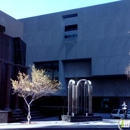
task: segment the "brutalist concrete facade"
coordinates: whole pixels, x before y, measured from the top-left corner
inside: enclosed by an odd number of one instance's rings
[[[55,13],[21,19],[20,20],[24,25],[24,34],[23,38],[27,45],[27,61],[26,66],[30,65],[34,63],[39,67],[44,68],[50,68],[46,65],[53,63],[57,65],[58,67],[54,73],[54,77],[58,77],[61,82],[63,87],[62,91],[58,96],[67,96],[67,86],[69,79],[76,79],[78,80],[83,78],[91,80],[93,85],[93,94],[94,98],[93,102],[94,108],[99,109],[107,109],[111,108],[118,107],[124,99],[128,102],[130,94],[130,83],[124,73],[125,69],[129,63],[130,58],[129,54],[130,48],[130,0],[123,0],[121,1],[115,2],[82,8],[76,9]]]
[[[11,94],[13,93],[11,87],[11,80],[9,79],[17,79],[18,72],[20,71],[26,73],[27,73],[27,71],[28,67],[25,66],[26,58],[26,45],[24,41],[22,40],[23,36],[23,24],[19,21],[13,18],[1,11],[0,12],[0,110],[13,110],[21,108],[19,107],[23,108],[23,106],[22,106],[24,104],[22,99],[20,103],[19,96]],[[21,106],[19,105],[22,104],[22,105]],[[3,118],[2,116],[1,120]]]
[[[21,23],[21,22],[17,20],[5,13],[0,10],[0,25],[4,26],[5,27],[6,27],[4,34],[5,34],[11,37],[21,37],[19,38],[23,39],[23,23]]]

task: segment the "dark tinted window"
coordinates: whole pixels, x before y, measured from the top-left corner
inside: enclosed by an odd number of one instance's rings
[[[124,114],[123,110],[120,110],[119,114]]]
[[[65,38],[76,38],[77,36],[77,34],[73,34],[69,35],[65,35]]]
[[[59,62],[57,61],[52,61],[48,62],[36,62],[34,63],[36,68],[39,69],[41,69],[46,70],[46,74],[48,74],[49,75],[51,79],[55,79],[58,80],[59,74]]]
[[[77,30],[78,26],[76,23],[75,25],[71,25],[65,26],[65,31],[72,31]]]
[[[130,114],[130,110],[129,111],[128,109],[127,114]]]
[[[118,110],[114,110],[113,109],[112,114],[117,114]]]
[[[79,15],[76,13],[72,14],[64,15],[63,17],[64,19],[69,18],[77,17]]]

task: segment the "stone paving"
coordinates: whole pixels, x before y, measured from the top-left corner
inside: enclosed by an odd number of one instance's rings
[[[119,130],[118,126],[119,120],[120,119],[110,119],[110,114],[105,113],[99,114],[101,113],[97,113],[94,115],[98,115],[103,117],[103,120],[101,121],[94,121],[78,122],[68,122],[59,120],[59,117],[53,117],[45,118],[37,120],[30,121],[33,123],[29,125],[28,124],[24,122],[14,123],[0,123],[0,130],[23,130],[21,129],[27,130],[25,129],[30,130],[59,130],[61,129],[68,130],[77,129],[75,130],[81,129],[86,130],[84,129],[91,130]]]
[[[22,129],[26,130],[24,129],[75,129],[73,128],[78,129],[78,128],[82,129],[86,129],[99,128],[103,129],[104,127],[105,129],[108,128],[118,129],[118,125],[119,119],[112,119],[114,120],[108,119],[103,119],[103,121],[95,121],[79,122],[73,122],[57,121],[32,121],[32,123],[30,124],[25,123],[27,122],[15,123],[0,123],[0,130],[4,130],[5,129],[9,130],[13,129],[12,130],[16,129],[17,130]]]

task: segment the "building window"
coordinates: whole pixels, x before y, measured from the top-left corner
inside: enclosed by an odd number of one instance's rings
[[[3,33],[5,32],[5,27],[1,25],[0,26],[0,32]]]
[[[70,14],[62,16],[64,18],[63,23],[64,21],[64,31],[63,42],[65,42],[76,41],[78,36],[78,26],[77,22],[78,14],[76,13],[72,14]],[[73,24],[72,22],[73,20]]]
[[[72,31],[77,30],[78,26],[77,24],[73,25],[69,25],[65,26],[65,32],[70,31]]]
[[[76,39],[78,35],[77,36],[78,25],[76,24],[72,25],[69,25],[65,26],[64,31],[64,39],[65,41],[68,40],[66,41],[71,40],[75,40]]]
[[[51,77],[49,78],[59,80],[59,62],[57,61],[52,61],[48,62],[36,62],[34,63],[36,68],[38,69],[42,69],[47,71],[45,72]]]
[[[77,34],[68,34],[70,35],[65,35],[64,39],[65,38],[77,38]]]
[[[73,13],[75,14],[63,15],[63,17],[64,19],[69,18],[77,17],[79,15],[77,13]]]

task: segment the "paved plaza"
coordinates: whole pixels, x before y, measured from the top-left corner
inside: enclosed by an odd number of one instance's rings
[[[108,129],[115,130],[119,130],[118,125],[119,119],[103,119],[103,121],[95,121],[79,122],[74,122],[58,121],[47,121],[49,120],[41,121],[32,121],[32,123],[30,124],[25,123],[27,122],[13,123],[0,123],[0,129],[2,130],[6,129],[7,130],[19,130],[24,129],[31,130],[44,129],[42,130],[56,129],[54,130],[59,129],[87,129],[91,130],[95,129],[93,130],[99,129],[97,130],[101,129],[103,130],[103,129],[107,130]]]
[[[76,130],[74,129],[79,130],[119,130],[118,126],[119,120],[120,119],[110,119],[110,114],[106,113],[95,113],[95,115],[98,115],[103,117],[103,120],[101,121],[94,121],[78,122],[71,122],[63,121],[59,120],[59,118],[58,116],[54,117],[43,118],[38,120],[33,120],[31,124],[28,125],[26,122],[10,123],[0,123],[0,130]]]

